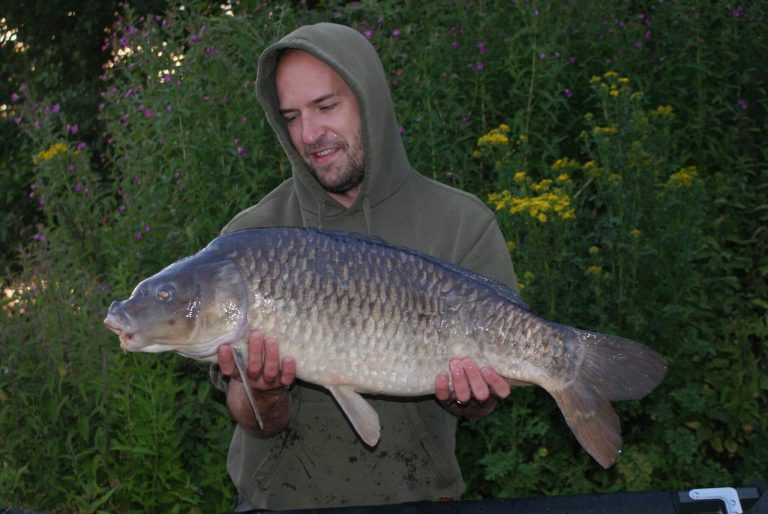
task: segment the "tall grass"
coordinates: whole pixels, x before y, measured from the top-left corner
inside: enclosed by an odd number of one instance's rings
[[[766,343],[768,312],[768,192],[765,10],[758,4],[662,2],[608,4],[596,2],[539,3],[498,1],[453,3],[329,2],[312,6],[248,4],[203,17],[192,5],[140,20],[126,10],[117,17],[107,39],[100,121],[105,130],[98,141],[81,141],[77,121],[58,107],[56,94],[30,84],[11,105],[25,135],[25,152],[35,177],[23,193],[44,219],[18,258],[19,273],[5,279],[0,343],[0,506],[22,505],[57,512],[211,512],[227,510],[234,495],[224,467],[232,425],[220,396],[208,384],[206,366],[174,356],[124,355],[100,322],[111,299],[125,297],[139,279],[202,247],[228,219],[290,175],[290,169],[252,94],[257,56],[265,46],[302,23],[329,20],[353,25],[374,43],[385,63],[410,159],[420,172],[477,194],[496,210],[522,285],[522,295],[534,311],[559,322],[629,336],[651,345],[669,359],[669,378],[648,399],[618,405],[626,438],[618,465],[604,472],[579,448],[549,398],[540,390],[521,388],[491,418],[461,424],[459,450],[470,498],[748,484],[763,480],[768,462]]]

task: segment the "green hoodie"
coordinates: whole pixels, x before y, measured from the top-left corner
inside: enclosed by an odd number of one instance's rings
[[[412,169],[403,145],[383,67],[373,46],[357,31],[341,25],[324,23],[300,28],[265,50],[258,63],[257,96],[291,163],[294,175],[252,207],[240,213],[222,231],[268,226],[322,227],[374,235],[394,244],[410,247],[468,268],[515,287],[516,281],[506,245],[492,212],[474,196],[426,178]],[[240,494],[253,508],[291,509],[380,504],[459,498],[465,489],[455,454],[456,418],[431,398],[413,399],[371,398],[381,420],[381,440],[375,448],[368,448],[360,440],[326,390],[299,382],[293,388],[293,413],[288,428],[270,439],[256,439],[238,425],[229,452],[228,470]],[[361,190],[354,204],[346,208],[331,198],[311,175],[299,153],[292,146],[283,117],[279,113],[274,74],[281,49],[302,49],[328,64],[347,82],[357,99],[361,115],[366,170]]]

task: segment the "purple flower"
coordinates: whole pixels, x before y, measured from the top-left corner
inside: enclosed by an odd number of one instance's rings
[[[149,108],[145,108],[143,111],[143,114],[145,118],[150,118],[154,117],[156,113],[155,112],[153,109]]]
[[[455,41],[451,43],[451,48],[455,50],[459,48],[460,46],[458,42]]]
[[[68,171],[73,172],[76,170],[76,165],[74,163],[70,163],[68,166]]]
[[[477,44],[477,47],[479,51],[481,54],[485,54],[487,51],[487,47],[483,41],[479,41]]]
[[[369,40],[371,40],[374,34],[374,30],[370,29],[367,29],[362,32],[365,37]]]
[[[125,205],[120,205],[118,208],[118,212],[121,214],[123,214],[124,213],[126,209]]]
[[[739,98],[737,102],[738,104],[739,109],[743,111],[746,111],[748,107],[748,104],[746,100],[745,99]]]
[[[392,37],[398,38],[401,34],[401,31],[398,29],[393,29],[391,33]]]
[[[735,17],[741,17],[743,14],[743,6],[738,4],[732,12],[732,16]]]
[[[79,128],[77,124],[69,125],[68,123],[67,128],[68,132],[71,134],[76,134],[79,130]]]
[[[405,131],[404,127],[401,124],[398,128],[398,131],[401,136]]]
[[[86,147],[86,143],[82,142],[80,142],[76,147],[76,149],[77,151],[81,151],[85,149]]]
[[[80,183],[76,183],[73,188],[75,192],[82,192],[84,188],[84,186]]]
[[[150,226],[146,224],[145,224],[143,228],[143,231],[146,233],[150,232]]]
[[[124,48],[127,48],[131,45],[126,37],[121,37],[119,43],[120,41],[120,46]]]
[[[39,233],[37,233],[31,237],[32,240],[38,242],[43,242],[46,240],[45,236]]]
[[[136,231],[134,235],[135,240],[141,240],[143,236],[142,235],[141,231]]]
[[[478,60],[475,64],[475,70],[478,71],[483,71],[484,67],[484,66],[483,62],[479,61]]]
[[[569,99],[573,97],[575,93],[571,89],[567,88],[566,88],[564,92],[564,95],[566,99]]]
[[[11,94],[11,99],[13,102],[17,102],[20,98],[20,95],[19,95],[15,92]]]

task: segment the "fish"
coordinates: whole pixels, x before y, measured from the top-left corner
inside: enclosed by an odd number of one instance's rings
[[[130,352],[172,352],[201,361],[216,362],[219,345],[232,344],[235,363],[244,377],[250,331],[257,328],[279,340],[281,353],[295,358],[297,379],[327,388],[364,443],[375,447],[381,435],[378,414],[362,395],[413,397],[434,395],[435,379],[453,358],[473,357],[480,367],[489,366],[514,385],[534,385],[544,388],[555,401],[579,443],[605,469],[616,463],[622,444],[620,421],[610,402],[641,399],[663,380],[668,368],[664,358],[650,347],[626,338],[561,325],[533,314],[514,289],[468,269],[374,237],[322,229],[276,227],[241,230],[216,237],[203,250],[172,264],[138,284],[128,299],[111,303],[103,324],[119,336],[121,349]],[[260,425],[261,420],[249,388],[245,388]]]

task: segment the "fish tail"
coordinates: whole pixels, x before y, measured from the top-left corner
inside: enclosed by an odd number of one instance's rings
[[[667,366],[663,358],[653,350],[637,342],[624,338],[572,329],[575,337],[579,338],[583,352],[574,380],[560,389],[549,391],[557,403],[569,426],[582,446],[602,467],[607,468],[614,464],[620,451],[622,443],[619,420],[609,401],[617,400],[632,400],[641,398],[650,392],[659,384],[666,374]]]

